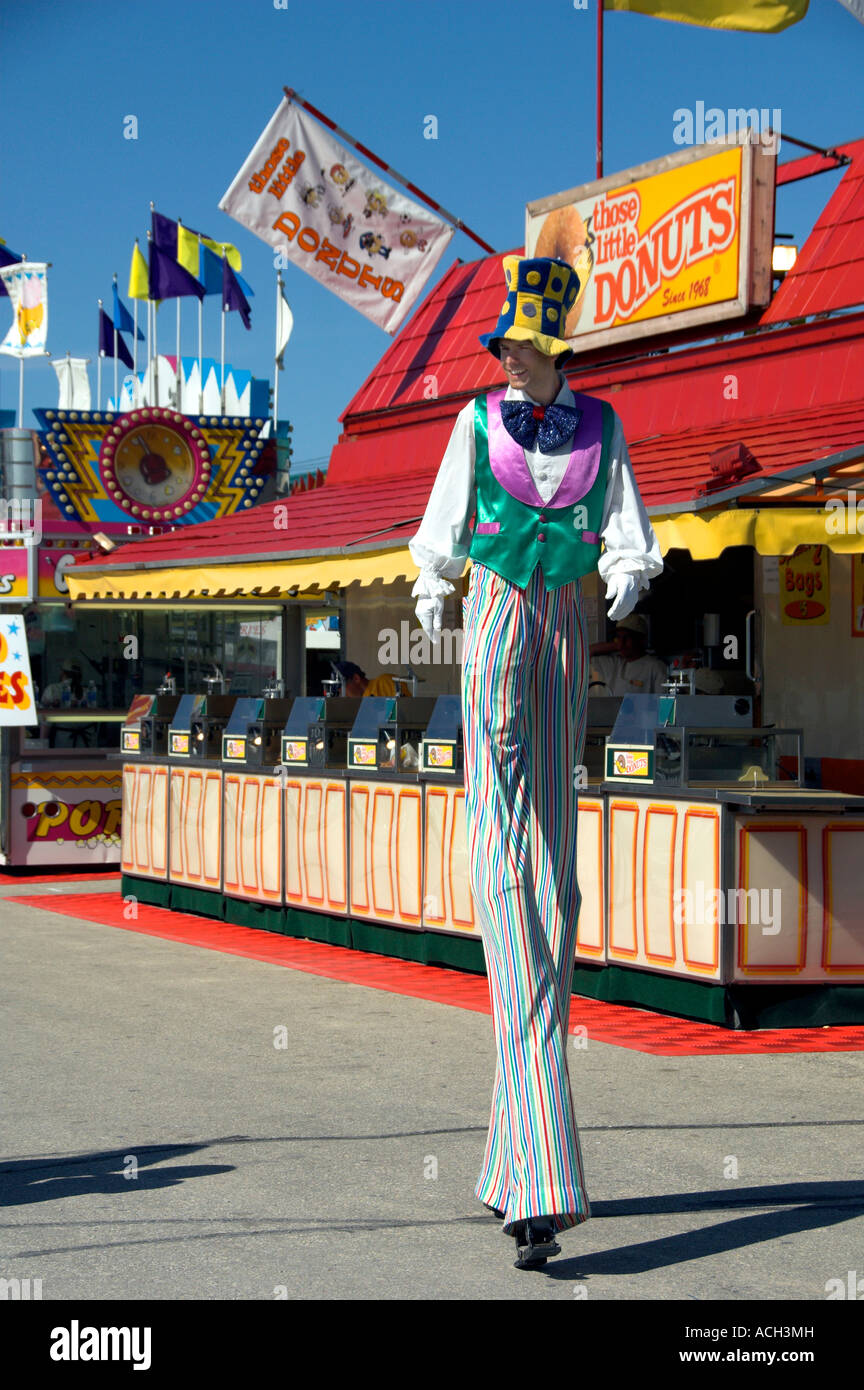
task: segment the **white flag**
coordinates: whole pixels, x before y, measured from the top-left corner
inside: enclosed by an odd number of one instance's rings
[[[13,312],[13,323],[0,345],[0,352],[17,357],[42,356],[46,350],[48,307],[47,309],[47,263],[22,262],[0,269],[0,273],[9,296]]]
[[[64,358],[51,361],[57,374],[59,389],[58,409],[90,410],[91,406],[91,393],[86,359]]]
[[[396,332],[413,306],[453,236],[454,228],[394,189],[351,156],[333,137],[286,97],[280,105],[218,206],[284,255],[283,265],[292,261],[391,334]]]
[[[294,324],[293,313],[282,292],[279,295],[277,305],[277,322],[276,341],[277,345],[276,364],[279,370],[284,370],[283,356],[284,350],[289,340]]]

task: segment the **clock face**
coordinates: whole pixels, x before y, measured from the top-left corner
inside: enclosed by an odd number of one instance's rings
[[[124,510],[145,520],[173,520],[192,510],[205,495],[210,479],[210,456],[201,433],[189,419],[172,410],[153,408],[126,415],[107,435],[100,459],[103,481],[110,496]]]

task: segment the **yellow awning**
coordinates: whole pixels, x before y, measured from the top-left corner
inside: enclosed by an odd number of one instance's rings
[[[240,595],[274,598],[289,597],[293,592],[346,586],[353,583],[370,584],[376,581],[391,583],[400,578],[414,580],[418,572],[407,547],[374,553],[348,554],[256,563],[213,563],[200,567],[184,566],[124,571],[117,566],[93,574],[67,569],[66,577],[72,599],[109,599],[138,600],[198,598],[228,598]]]
[[[864,552],[864,533],[836,534],[828,530],[829,523],[836,528],[837,517],[820,508],[784,509],[777,508],[723,510],[707,514],[685,513],[669,517],[655,516],[651,518],[663,554],[674,548],[688,550],[695,560],[716,559],[728,546],[751,546],[762,556],[790,555],[798,545],[824,545],[836,553],[845,554]]]
[[[117,566],[95,574],[65,571],[72,599],[137,600],[250,597],[278,598],[357,583],[364,585],[416,579],[417,568],[406,546],[373,553],[335,555],[258,563],[213,563],[200,567],[172,567],[124,572]],[[663,555],[672,548],[687,549],[695,560],[713,559],[729,546],[752,546],[761,556],[789,555],[801,544],[822,544],[839,554],[864,553],[864,535],[850,529],[850,533],[834,534],[826,528],[837,519],[821,509],[726,509],[707,514],[685,513],[651,518]]]

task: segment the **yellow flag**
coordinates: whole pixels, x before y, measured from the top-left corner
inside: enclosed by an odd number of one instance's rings
[[[202,236],[200,241],[221,258],[224,253],[232,269],[236,271],[242,271],[242,259],[239,250],[233,245],[229,243],[221,243],[209,238]]]
[[[808,11],[808,0],[602,0],[606,11],[626,11],[666,20],[713,28],[766,33],[778,32],[802,20]]]
[[[149,296],[149,276],[147,263],[136,241],[133,251],[130,269],[128,292],[130,298],[147,300]]]
[[[192,275],[197,279],[199,274],[199,240],[198,235],[190,231],[181,224],[178,224],[177,243],[177,261]]]

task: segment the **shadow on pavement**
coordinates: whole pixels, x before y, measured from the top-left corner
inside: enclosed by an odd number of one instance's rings
[[[542,1271],[557,1279],[585,1278],[593,1274],[634,1275],[841,1223],[864,1213],[864,1183],[850,1182],[798,1183],[698,1193],[675,1194],[592,1203],[593,1219],[737,1210],[745,1206],[785,1208],[759,1212],[689,1231],[634,1244],[556,1260]],[[593,1220],[580,1229],[583,1244],[589,1239]]]
[[[29,1159],[4,1163],[0,1167],[0,1207],[9,1207],[96,1193],[112,1194],[174,1186],[188,1179],[233,1171],[235,1165],[205,1165],[156,1169],[150,1165],[207,1148],[208,1144],[130,1146],[126,1149],[64,1157]]]

